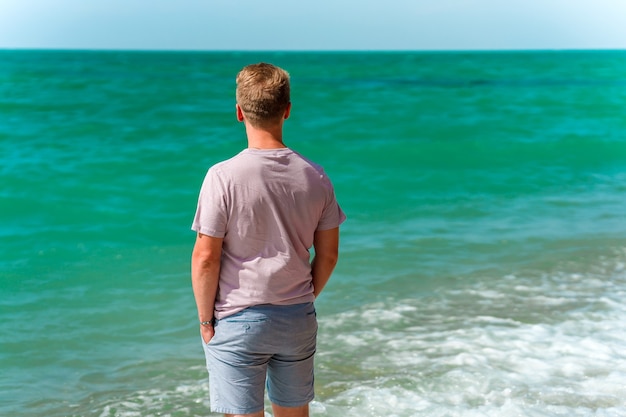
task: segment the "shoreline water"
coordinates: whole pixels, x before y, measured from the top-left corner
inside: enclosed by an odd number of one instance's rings
[[[271,60],[292,72],[294,111],[285,128],[289,146],[321,163],[333,181],[339,200],[350,219],[342,227],[340,262],[317,307],[320,324],[316,398],[311,415],[374,417],[393,411],[399,416],[552,415],[575,416],[620,416],[626,413],[626,367],[623,299],[626,292],[626,188],[625,63],[622,52],[572,53],[264,53],[113,53],[49,52],[3,50],[0,71],[0,234],[4,245],[0,255],[0,368],[0,413],[17,417],[209,416],[207,384],[189,279],[189,258],[194,237],[190,227],[201,180],[209,166],[240,151],[244,136],[234,117],[233,74],[250,59]]]

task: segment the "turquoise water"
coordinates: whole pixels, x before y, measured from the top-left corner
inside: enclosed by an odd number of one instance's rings
[[[209,416],[208,388],[189,277],[189,260],[194,234],[189,230],[201,181],[209,166],[238,152],[245,144],[244,132],[234,115],[234,75],[245,64],[266,60],[285,67],[292,75],[294,108],[286,127],[286,143],[326,167],[349,219],[342,227],[340,263],[331,281],[317,304],[320,330],[315,401],[310,409],[316,416],[620,416],[626,414],[626,210],[626,52],[404,53],[188,53],[0,51],[0,416]]]

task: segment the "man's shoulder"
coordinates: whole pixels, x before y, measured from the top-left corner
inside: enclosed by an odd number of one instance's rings
[[[317,163],[305,156],[296,151],[292,151],[295,157],[302,161],[303,164],[307,165],[311,168],[318,172],[322,175],[325,175],[323,167],[319,164]]]
[[[230,157],[230,158],[214,163],[209,169],[209,171],[217,172],[228,171],[231,167],[239,165],[243,163],[242,159],[244,159],[243,155],[243,151],[239,153]]]

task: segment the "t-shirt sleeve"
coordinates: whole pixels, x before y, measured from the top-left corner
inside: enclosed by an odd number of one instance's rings
[[[333,188],[331,185],[329,196],[316,230],[318,231],[329,230],[337,227],[346,220],[347,217],[337,202]]]
[[[210,236],[219,238],[223,238],[226,233],[226,227],[228,218],[227,213],[226,195],[223,180],[220,178],[218,170],[212,167],[207,173],[202,185],[200,193],[196,212],[191,229],[199,233]]]

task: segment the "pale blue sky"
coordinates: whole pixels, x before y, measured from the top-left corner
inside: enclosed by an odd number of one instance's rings
[[[335,0],[29,0],[0,0],[0,48],[152,49],[231,50],[457,50],[508,49],[626,49],[626,0]]]

